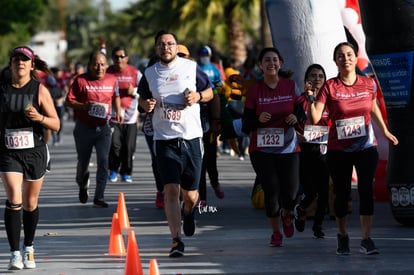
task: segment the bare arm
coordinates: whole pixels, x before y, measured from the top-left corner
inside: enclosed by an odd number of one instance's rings
[[[25,111],[26,115],[30,120],[41,123],[43,127],[56,131],[58,131],[60,127],[60,121],[54,106],[53,100],[48,89],[41,84],[39,92],[39,105],[42,110],[43,115],[39,113],[33,106],[29,106]]]
[[[320,102],[313,102],[309,101],[308,104],[308,113],[307,111],[308,117],[309,119],[312,124],[317,124],[320,120],[322,116],[323,111],[325,107],[325,104]]]
[[[390,133],[384,121],[381,113],[376,101],[376,99],[373,100],[373,101],[371,113],[372,118],[375,119],[375,120],[387,139],[394,145],[396,145],[398,144],[398,140],[394,135]]]
[[[142,97],[138,97],[140,98],[138,99],[140,107],[146,112],[148,113],[152,112],[155,106],[156,102],[157,101],[153,98],[147,99],[143,99]]]
[[[206,89],[198,92],[190,91],[185,97],[187,105],[190,106],[196,103],[201,102],[207,102],[213,99],[214,96],[212,88],[208,88]]]
[[[121,101],[119,96],[116,96],[114,100],[114,106],[116,114],[116,118],[118,122],[122,123],[123,121],[123,117],[121,115]]]

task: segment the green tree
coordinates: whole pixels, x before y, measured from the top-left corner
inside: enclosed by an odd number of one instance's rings
[[[46,10],[47,0],[9,0],[7,1],[2,1],[0,12],[0,40],[2,43],[2,47],[0,47],[0,64],[1,68],[7,65],[9,60],[9,52],[15,46],[27,44],[30,38],[34,33],[40,19],[44,14]]]
[[[240,60],[245,60],[247,49],[261,43],[260,32],[260,5],[264,0],[149,0],[141,0],[133,4],[128,8],[108,18],[99,28],[100,32],[107,37],[108,45],[112,43],[127,45],[132,50],[147,55],[152,54],[154,34],[159,30],[166,29],[174,32],[193,52],[203,45],[208,44],[212,46],[224,55],[234,57]]]

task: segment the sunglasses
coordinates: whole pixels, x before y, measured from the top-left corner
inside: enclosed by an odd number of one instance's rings
[[[126,55],[113,55],[113,58],[116,59],[123,59],[128,56]]]
[[[22,54],[20,54],[13,56],[12,59],[18,61],[16,60],[21,61],[27,61],[31,60],[30,58]]]

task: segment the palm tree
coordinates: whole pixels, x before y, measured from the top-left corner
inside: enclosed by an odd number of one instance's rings
[[[256,40],[255,32],[259,27],[258,23],[260,4],[261,0],[174,0],[178,7],[179,3],[183,3],[181,10],[180,22],[186,22],[179,27],[179,33],[185,37],[192,37],[205,44],[210,44],[223,53],[238,60],[245,61],[247,54],[247,45],[250,41],[246,38],[253,36],[253,40]]]

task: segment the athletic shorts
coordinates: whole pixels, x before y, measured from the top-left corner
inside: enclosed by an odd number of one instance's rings
[[[41,178],[45,175],[48,161],[50,160],[49,152],[46,145],[29,149],[8,151],[4,152],[0,152],[0,173],[8,173],[10,172],[23,174],[23,178],[26,180],[37,180]]]
[[[197,190],[198,188],[201,172],[203,152],[202,142],[201,138],[196,138],[191,140],[187,140],[176,138],[177,139],[163,140],[156,140],[154,143],[154,150],[156,155],[156,159],[162,183],[164,184],[175,183],[180,185],[184,190]]]

